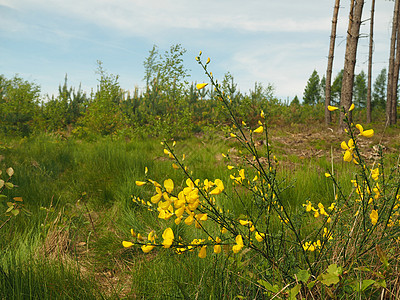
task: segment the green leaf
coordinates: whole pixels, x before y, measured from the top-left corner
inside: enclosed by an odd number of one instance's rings
[[[385,288],[387,287],[386,281],[383,279],[380,280],[375,282],[375,286],[376,285],[380,287]]]
[[[367,279],[362,281],[361,290],[362,291],[366,290],[369,286],[375,283],[376,281],[371,279]]]
[[[340,280],[340,276],[342,272],[342,268],[337,266],[336,264],[332,264],[328,266],[327,273],[325,274],[321,274],[318,278],[322,283],[328,286],[332,285],[333,284],[337,284]]]
[[[6,213],[8,213],[14,209],[14,206],[12,206],[8,207],[8,209],[6,211]]]
[[[300,290],[301,286],[302,285],[298,284],[294,286],[289,292],[289,299],[292,300],[296,300],[296,297]]]
[[[6,182],[5,184],[6,188],[11,189],[15,186],[10,182]]]
[[[15,209],[11,210],[11,213],[15,216],[17,216],[20,212],[20,210],[18,209]]]
[[[309,289],[312,289],[314,286],[316,282],[317,281],[312,281],[308,283],[307,286]]]
[[[383,251],[379,245],[376,245],[376,248],[377,254],[380,260],[386,269],[387,267],[388,269],[389,265],[388,260],[386,255],[384,251]]]
[[[0,200],[8,199],[7,198],[7,196],[2,194],[0,196]]]
[[[278,293],[279,291],[279,287],[275,284],[276,285],[272,285],[268,282],[264,280],[260,279],[261,280],[256,281],[261,285],[267,290],[274,293]]]
[[[298,280],[304,283],[308,283],[307,282],[310,276],[310,274],[308,270],[300,270],[296,275]]]

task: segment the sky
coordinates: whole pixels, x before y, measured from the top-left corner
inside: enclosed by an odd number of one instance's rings
[[[76,88],[81,84],[83,90],[90,93],[91,89],[95,90],[98,82],[97,61],[100,60],[108,73],[118,75],[121,88],[132,91],[136,86],[141,89],[145,86],[143,62],[155,44],[162,54],[173,45],[180,44],[187,50],[184,56],[184,65],[189,71],[189,81],[198,82],[208,81],[195,59],[201,49],[204,58],[211,57],[209,68],[216,78],[222,79],[225,73],[230,72],[242,93],[248,93],[257,81],[264,86],[271,84],[275,87],[275,95],[282,100],[291,100],[296,94],[301,100],[308,78],[315,69],[322,78],[326,70],[334,0],[277,0],[207,0],[199,1],[175,0],[0,0],[0,73],[10,79],[17,74],[24,79],[41,86],[42,95],[58,95],[58,86],[64,83],[64,78],[67,73],[69,85]],[[380,0],[376,2],[373,78],[388,64],[393,1]],[[350,0],[342,1],[339,14],[333,76],[343,68]],[[369,20],[371,1],[365,1],[363,21],[356,65],[356,72],[367,71]]]

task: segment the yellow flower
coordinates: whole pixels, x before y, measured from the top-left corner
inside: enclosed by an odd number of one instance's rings
[[[328,177],[326,178],[331,177],[331,174],[327,173],[323,174],[326,176],[324,177]]]
[[[224,190],[224,186],[222,181],[220,179],[216,179],[215,182],[215,184],[218,186],[210,192],[210,195],[216,195],[220,194]]]
[[[199,258],[205,258],[206,256],[206,250],[207,246],[206,245],[204,246],[200,249],[199,255],[198,253]]]
[[[377,223],[378,219],[378,212],[376,210],[372,210],[371,215],[370,213],[370,217],[372,225],[375,225]]]
[[[230,136],[233,138],[237,137],[235,134],[231,133],[230,132]]]
[[[152,242],[156,242],[155,241],[156,236],[154,230],[152,230],[148,235],[148,240]]]
[[[209,84],[207,83],[200,83],[196,85],[196,87],[199,91],[200,90],[207,86]]]
[[[328,106],[328,110],[330,111],[334,111],[338,109],[338,107],[332,106]]]
[[[166,228],[162,235],[163,239],[164,239],[162,243],[164,246],[164,248],[168,248],[172,245],[174,238],[174,234],[172,229],[170,228]]]
[[[351,162],[353,159],[353,150],[355,147],[353,139],[350,139],[347,144],[343,141],[341,144],[341,148],[344,150],[346,150],[344,155],[343,158],[344,161]]]
[[[170,193],[172,192],[174,188],[174,184],[172,180],[170,179],[168,179],[164,181],[164,186],[167,192]]]
[[[123,241],[122,243],[123,247],[128,248],[133,246],[134,244],[134,243],[126,241]]]
[[[179,166],[174,163],[172,163],[172,167],[175,169],[179,169]]]
[[[265,234],[263,233],[256,232],[255,235],[255,237],[258,242],[262,242],[265,237]]]
[[[232,249],[234,253],[238,253],[244,246],[242,237],[243,236],[240,235],[236,236],[235,241],[236,241],[236,245],[233,246]]]
[[[360,133],[359,135],[361,135],[368,138],[372,137],[374,135],[374,131],[373,129],[365,130],[363,129],[362,125],[358,124],[356,124],[356,128],[359,129]]]
[[[145,245],[144,244],[141,248],[144,253],[148,253],[156,246],[149,244]]]
[[[241,169],[239,172],[239,175],[243,181],[245,179],[244,170],[245,169]]]
[[[372,170],[371,171],[371,176],[375,181],[378,180],[379,176],[379,168],[377,168]]]
[[[262,127],[264,126],[259,126],[258,128],[254,130],[254,133],[263,133],[264,128]]]
[[[146,184],[146,182],[141,181],[137,181],[135,182],[137,186],[142,186]]]
[[[352,104],[351,105],[349,109],[349,111],[352,111],[355,107],[354,103]]]
[[[207,64],[211,63],[210,62],[210,58],[208,56],[206,63]]]

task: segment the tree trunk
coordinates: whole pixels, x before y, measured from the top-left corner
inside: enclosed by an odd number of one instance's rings
[[[356,63],[358,40],[360,33],[360,29],[362,12],[364,4],[364,0],[357,0],[352,2],[349,18],[349,28],[347,32],[346,51],[344,61],[343,75],[342,90],[342,96],[340,100],[340,106],[344,108],[351,122],[351,111],[349,114],[349,109],[352,102],[353,92],[354,75],[354,71]],[[340,112],[340,118],[339,123],[341,131],[344,129],[344,117],[342,109]]]
[[[330,43],[328,59],[327,71],[326,75],[325,98],[325,122],[327,126],[331,121],[331,113],[328,109],[329,104],[330,106],[331,100],[331,89],[332,73],[334,54],[335,43],[336,37],[336,33],[338,14],[339,10],[340,0],[335,0],[335,4],[332,21],[332,26],[331,30]]]
[[[399,52],[400,46],[400,4],[399,7],[398,13],[397,32],[397,38],[396,55],[394,65],[393,77],[392,88],[392,104],[391,108],[392,108],[391,114],[392,120],[392,124],[396,124],[397,122],[397,108],[398,84],[400,65],[400,50]]]
[[[341,97],[340,106],[344,107],[345,111],[350,119],[351,121],[351,113],[348,112],[352,102],[353,87],[354,79],[354,73],[356,60],[357,50],[361,20],[364,0],[355,0],[350,10],[349,21],[349,26],[347,36],[344,69],[342,85]],[[343,111],[341,110],[339,123],[340,125],[340,129],[343,130],[345,125],[343,119],[344,118]]]
[[[394,6],[393,19],[391,41],[389,63],[388,73],[387,90],[386,116],[386,120],[387,124],[391,125],[395,124],[396,120],[395,119],[396,117],[393,112],[395,112],[396,108],[393,90],[394,86],[397,86],[397,83],[395,84],[394,80],[396,43],[398,29],[399,9],[399,4],[400,0],[396,0]]]
[[[372,0],[371,7],[370,27],[369,46],[368,70],[368,76],[367,97],[367,103],[366,108],[367,112],[367,123],[371,123],[372,122],[371,111],[371,100],[372,78],[372,67],[373,45],[373,40],[374,20],[375,4],[375,0]]]

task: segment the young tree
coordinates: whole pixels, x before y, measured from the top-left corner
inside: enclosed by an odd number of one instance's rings
[[[362,70],[359,74],[355,76],[354,85],[353,97],[353,101],[356,107],[360,108],[364,108],[366,106],[367,96],[367,91],[366,74]]]
[[[386,95],[386,72],[387,74],[386,68],[383,68],[377,77],[374,83],[372,97],[371,105],[373,109],[377,108],[381,109],[385,109],[386,103],[386,99],[385,101]]]
[[[345,110],[347,113],[352,103],[352,99],[354,78],[354,72],[356,60],[358,42],[361,22],[362,13],[364,2],[364,0],[352,0],[349,17],[349,25],[347,33],[347,38],[346,47],[344,68],[342,86],[340,106],[345,108]],[[341,109],[339,123],[341,131],[343,130],[345,125],[343,112]],[[351,112],[348,117],[351,119]]]
[[[320,79],[318,74],[316,70],[314,70],[309,79],[305,88],[303,96],[303,103],[305,104],[312,105],[317,103],[320,102]]]
[[[0,84],[1,95],[0,100],[0,123],[4,132],[8,134],[18,134],[23,136],[27,136],[31,133],[33,122],[39,106],[38,106],[40,94],[40,87],[33,83],[28,82],[17,76],[15,76],[9,80],[4,77],[1,77]]]
[[[339,71],[334,80],[331,87],[331,103],[336,106],[339,106],[340,104],[341,95],[342,85],[343,73],[343,69],[340,71]]]
[[[328,63],[326,75],[325,90],[325,123],[328,125],[331,121],[331,113],[328,109],[328,106],[331,105],[331,90],[332,70],[333,66],[334,52],[336,36],[336,32],[338,15],[340,4],[340,0],[335,0],[334,12],[333,13],[331,33],[330,39],[330,43],[328,59]]]
[[[371,98],[372,76],[372,66],[373,44],[373,40],[374,20],[375,4],[375,0],[372,0],[371,5],[370,25],[369,44],[369,52],[368,65],[367,94],[367,102],[366,107],[367,119],[367,123],[371,123],[372,119],[371,114]]]

